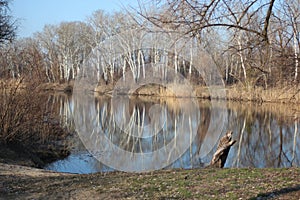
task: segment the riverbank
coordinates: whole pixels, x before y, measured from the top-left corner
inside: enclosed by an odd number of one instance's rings
[[[177,85],[172,85],[172,84],[165,86],[165,87],[153,84],[152,84],[141,87],[134,91],[129,90],[130,95],[144,96],[167,97],[189,97],[191,96],[203,99],[224,99],[234,101],[254,102],[263,103],[291,103],[296,104],[300,103],[300,85],[275,87],[266,89],[260,87],[245,87],[239,84],[231,86],[227,86],[223,88],[211,86],[212,87],[196,86],[192,86],[192,92],[185,89],[187,88],[183,86],[182,88]],[[74,82],[69,82],[71,83],[59,84],[49,83],[39,86],[39,89],[45,91],[72,93]],[[129,91],[125,88],[123,92],[123,90],[114,86],[110,84],[111,85],[101,85],[95,88],[94,92],[96,96],[111,95],[115,92],[120,94],[124,94],[124,91]],[[221,94],[220,96],[218,92]]]
[[[276,199],[299,199],[300,193],[300,185],[299,181],[300,173],[300,168],[268,169],[205,169],[183,170],[162,170],[154,172],[144,173],[126,173],[122,172],[102,173],[83,175],[59,173],[33,168],[14,165],[9,165],[0,163],[0,199],[105,199],[265,199],[269,198]]]
[[[43,168],[47,164],[57,160],[62,159],[66,157],[70,154],[67,144],[68,144],[68,140],[63,140],[59,139],[61,140],[42,143],[43,142],[36,142],[29,145],[25,140],[23,144],[18,143],[12,144],[5,144],[0,141],[0,163],[3,163],[15,165],[19,165],[32,167]]]

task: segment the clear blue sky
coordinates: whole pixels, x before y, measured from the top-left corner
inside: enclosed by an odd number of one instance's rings
[[[44,25],[49,24],[58,24],[63,21],[85,21],[87,17],[91,16],[92,13],[97,10],[100,9],[110,12],[119,11],[125,8],[122,6],[129,6],[127,5],[136,6],[137,4],[137,0],[74,0],[12,0],[10,6],[11,14],[14,18],[18,20],[19,27],[18,32],[18,37],[30,37],[35,32],[43,30]]]

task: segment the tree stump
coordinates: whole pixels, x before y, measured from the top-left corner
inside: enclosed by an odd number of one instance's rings
[[[219,168],[223,168],[227,158],[229,151],[231,147],[236,141],[237,140],[232,140],[232,131],[228,131],[225,136],[222,137],[219,142],[216,152],[215,152],[211,161],[208,167]]]

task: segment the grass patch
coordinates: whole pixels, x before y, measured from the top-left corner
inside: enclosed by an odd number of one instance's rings
[[[39,176],[35,178],[27,175],[20,177],[13,170],[7,171],[5,176],[1,175],[4,171],[0,164],[0,182],[4,182],[4,188],[11,188],[3,196],[11,197],[26,198],[29,196],[36,199],[43,197],[56,198],[58,193],[64,197],[76,197],[76,195],[85,195],[89,198],[99,198],[97,197],[112,199],[205,199],[255,199],[259,197],[267,198],[272,197],[288,199],[297,199],[300,193],[300,187],[299,182],[300,172],[300,168],[274,169],[209,169],[187,170],[163,170],[150,173],[143,173],[139,174],[129,173],[121,173],[117,172],[104,174],[100,173],[87,175],[69,175],[63,174],[49,178]],[[42,190],[36,185],[44,185]],[[30,174],[30,171],[25,172]]]

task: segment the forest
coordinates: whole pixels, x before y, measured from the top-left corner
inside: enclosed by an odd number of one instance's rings
[[[2,41],[0,52],[0,79],[5,80],[13,80],[34,81],[38,84],[45,83],[67,83],[74,80],[79,71],[85,67],[85,60],[98,47],[99,58],[97,67],[99,74],[98,78],[104,80],[102,85],[114,84],[126,72],[130,71],[136,79],[145,76],[145,66],[149,63],[155,63],[167,58],[166,67],[170,67],[188,77],[192,84],[201,84],[201,76],[193,69],[196,64],[203,61],[199,57],[199,49],[203,50],[211,56],[224,81],[227,86],[236,85],[246,88],[260,87],[265,90],[270,88],[297,87],[299,83],[299,57],[300,41],[299,37],[300,11],[299,2],[290,0],[247,0],[239,1],[217,0],[209,1],[179,0],[171,1],[167,0],[147,1],[139,0],[139,8],[127,8],[121,12],[109,13],[99,10],[93,13],[84,21],[61,22],[60,24],[47,24],[42,31],[35,33],[32,37],[12,39]],[[155,33],[164,34],[172,38],[174,48],[162,49],[164,37],[150,37]],[[181,43],[188,44],[189,51],[184,59],[179,58],[183,51]],[[151,49],[140,49],[142,43],[151,43]],[[168,56],[163,56],[165,51]]]

